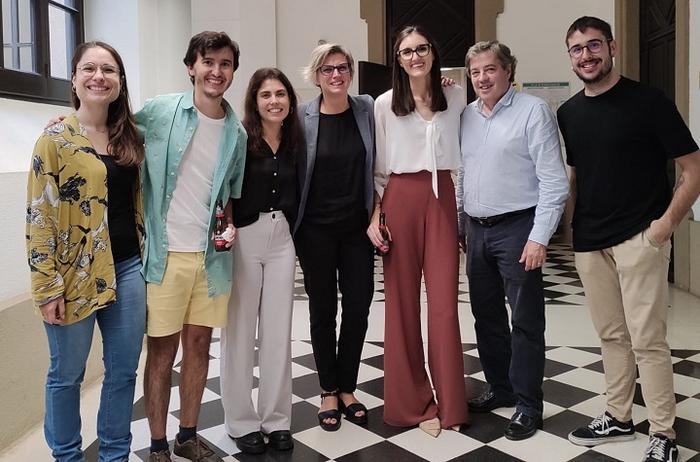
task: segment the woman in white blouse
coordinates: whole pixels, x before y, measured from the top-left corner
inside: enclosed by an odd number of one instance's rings
[[[457,215],[454,187],[450,173],[460,166],[459,129],[460,115],[465,106],[463,90],[458,87],[440,87],[440,60],[434,40],[419,26],[407,26],[398,34],[394,47],[393,89],[379,96],[375,103],[376,137],[375,187],[377,204],[367,235],[376,247],[383,245],[378,226],[379,213],[384,212],[391,241],[390,252],[384,257],[385,337],[384,419],[387,424],[397,426],[417,426],[436,437],[442,428],[457,428],[467,422],[467,413],[460,332],[457,312],[458,256]],[[420,318],[420,298],[421,276],[425,278],[428,309],[428,362],[435,396],[425,368]]]

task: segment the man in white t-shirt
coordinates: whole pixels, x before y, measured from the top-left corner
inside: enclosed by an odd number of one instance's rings
[[[174,445],[174,454],[198,462],[218,462],[223,461],[196,434],[200,404],[207,377],[212,328],[225,326],[232,271],[231,255],[227,252],[216,252],[211,239],[215,224],[215,202],[220,199],[225,205],[232,198],[240,197],[247,137],[241,124],[223,96],[231,84],[239,62],[239,46],[224,33],[203,32],[192,37],[184,60],[194,87],[193,92],[160,96],[148,101],[136,117],[145,137],[146,157],[142,172],[146,234],[143,273],[147,283],[147,318],[148,352],[145,373],[144,395],[151,436],[149,462],[171,462],[166,430],[171,386],[172,367],[181,339],[183,352],[179,381],[180,402],[179,429]]]

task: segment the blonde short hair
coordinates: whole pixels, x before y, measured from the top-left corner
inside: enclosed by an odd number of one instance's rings
[[[338,44],[326,43],[316,47],[311,53],[310,63],[302,69],[302,76],[311,84],[316,85],[316,74],[328,56],[337,53],[344,55],[346,57],[348,64],[351,78],[354,78],[354,60],[352,55],[349,50]]]

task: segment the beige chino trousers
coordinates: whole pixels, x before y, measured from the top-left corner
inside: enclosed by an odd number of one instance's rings
[[[607,388],[607,411],[617,419],[623,421],[631,420],[636,377],[635,364],[638,368],[642,394],[647,408],[651,434],[659,433],[675,439],[674,423],[676,410],[673,382],[673,372],[670,351],[667,341],[668,284],[667,277],[671,246],[670,242],[659,245],[651,240],[646,230],[615,246],[597,251],[575,253],[575,263],[587,297],[594,326],[601,340],[601,348]]]

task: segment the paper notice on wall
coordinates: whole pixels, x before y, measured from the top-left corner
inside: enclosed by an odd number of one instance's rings
[[[546,101],[553,113],[555,114],[560,105],[570,98],[570,89],[569,82],[522,82],[521,91],[534,95]]]

